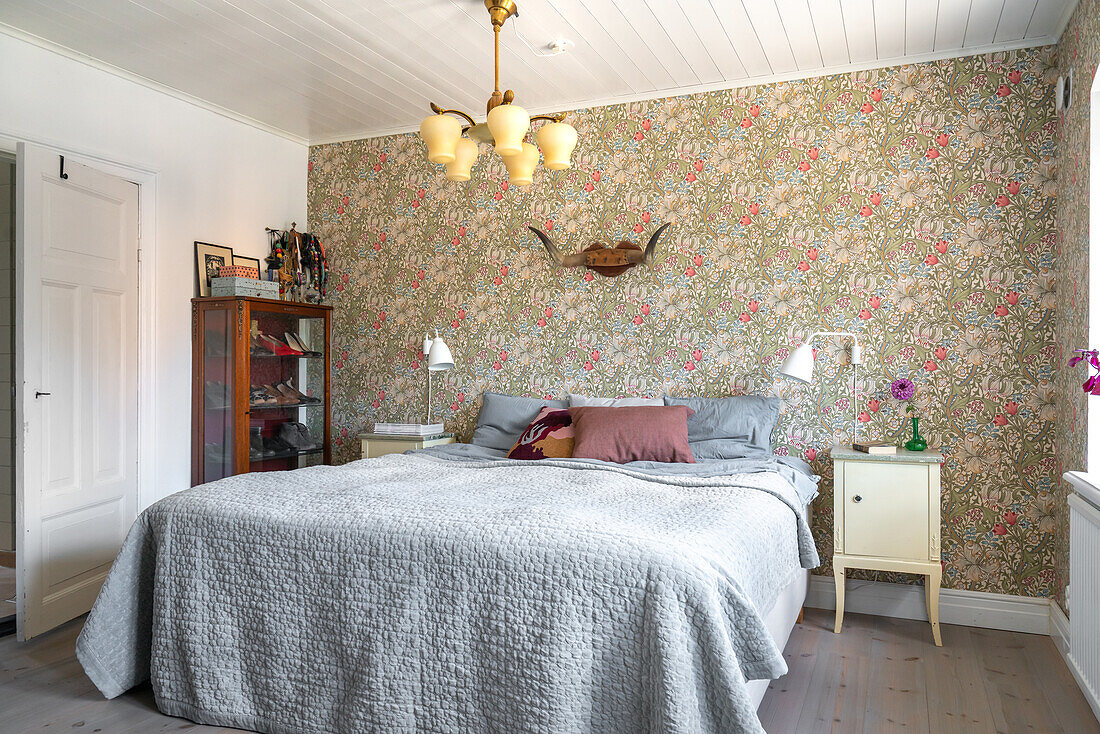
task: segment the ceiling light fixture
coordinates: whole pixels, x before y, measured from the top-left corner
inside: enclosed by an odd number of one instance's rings
[[[514,0],[484,0],[493,26],[495,59],[494,91],[487,103],[487,120],[479,124],[469,115],[456,109],[445,109],[431,102],[430,107],[434,114],[424,119],[420,127],[420,134],[427,146],[427,159],[433,163],[446,164],[448,181],[469,181],[471,168],[477,162],[477,142],[494,143],[496,152],[503,158],[508,170],[510,183],[519,186],[531,185],[541,149],[545,167],[552,170],[567,169],[571,164],[571,156],[577,141],[576,129],[563,122],[564,114],[529,116],[525,109],[513,104],[514,94],[512,90],[500,91],[500,66],[499,43],[500,31],[507,19],[519,14]],[[538,147],[524,141],[533,121],[545,121],[536,134]],[[464,128],[455,118],[447,115],[457,115],[469,123]]]

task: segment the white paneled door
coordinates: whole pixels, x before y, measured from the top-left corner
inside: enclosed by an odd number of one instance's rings
[[[20,143],[17,158],[16,352],[17,578],[17,629],[20,640],[33,637],[89,610],[127,530],[135,518],[137,502],[137,421],[138,185],[62,158],[55,151]]]

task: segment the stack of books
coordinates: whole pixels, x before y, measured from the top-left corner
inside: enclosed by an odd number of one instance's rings
[[[886,442],[856,442],[851,445],[854,450],[873,455],[878,455],[897,454],[897,449],[896,445]]]
[[[437,435],[443,433],[444,427],[442,423],[433,423],[429,424],[415,423],[375,423],[374,430],[374,434],[399,435],[425,437]]]

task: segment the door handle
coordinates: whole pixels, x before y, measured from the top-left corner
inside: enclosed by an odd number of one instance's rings
[[[855,495],[852,499],[853,502],[857,503],[861,502],[863,498],[859,495]]]
[[[48,396],[52,394],[49,392],[40,392],[36,391],[35,396],[36,399],[42,396]]]

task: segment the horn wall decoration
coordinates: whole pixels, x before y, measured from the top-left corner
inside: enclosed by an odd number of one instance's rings
[[[636,244],[627,240],[622,240],[614,247],[610,247],[601,242],[595,242],[579,252],[571,254],[564,254],[546,233],[534,226],[528,226],[542,241],[552,261],[559,266],[568,268],[583,266],[605,277],[614,277],[642,263],[650,266],[653,262],[657,245],[663,233],[673,223],[669,222],[664,224],[654,232],[644,250]]]

